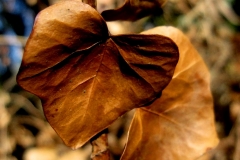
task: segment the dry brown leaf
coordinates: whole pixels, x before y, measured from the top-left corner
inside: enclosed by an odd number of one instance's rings
[[[110,36],[105,22],[97,11],[88,5],[81,3],[81,0],[71,0],[69,1],[62,1],[42,11],[37,17],[33,30],[25,48],[23,59],[17,78],[18,84],[25,89],[41,98],[45,115],[50,124],[67,145],[73,148],[78,148],[99,132],[106,128],[115,120],[126,112],[136,107],[142,106],[158,97],[171,79],[178,59],[178,48],[172,40],[166,37],[158,35],[126,35]]]
[[[126,160],[193,160],[203,155],[206,151],[210,150],[217,145],[218,141],[214,123],[213,104],[210,88],[210,75],[202,59],[186,37],[179,30],[172,27],[158,27],[142,33],[144,34],[160,34],[172,38],[179,48],[180,57],[172,80],[166,88],[162,91],[162,96],[150,105],[146,107],[136,109],[136,112],[130,128],[127,145],[121,159]]]
[[[166,0],[125,0],[125,3],[120,7],[116,9],[107,10],[102,12],[102,14],[101,14],[106,21],[123,20],[134,21],[153,14],[161,13],[161,7],[168,1]]]

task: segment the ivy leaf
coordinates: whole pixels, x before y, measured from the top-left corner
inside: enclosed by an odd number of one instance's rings
[[[50,124],[66,144],[74,149],[80,147],[95,135],[106,128],[121,115],[134,108],[142,106],[156,99],[170,81],[178,60],[178,48],[172,40],[166,37],[158,35],[127,35],[111,36],[108,31],[106,23],[97,11],[88,5],[81,2],[81,0],[72,0],[68,1],[62,1],[43,10],[37,17],[30,37],[26,45],[22,63],[17,77],[17,81],[20,86],[26,90],[40,97],[45,115]]]
[[[144,17],[149,16],[154,14],[158,14],[162,12],[162,6],[168,1],[166,0],[125,0],[125,3],[120,7],[116,9],[107,10],[102,12],[101,14],[106,21],[122,20],[131,21],[135,21]]]
[[[135,159],[147,160],[151,159],[158,160],[195,160],[217,145],[218,141],[214,123],[213,104],[210,88],[210,77],[209,72],[202,59],[186,37],[179,30],[172,27],[159,27],[143,32],[143,34],[156,34],[156,33],[170,37],[178,45],[180,57],[174,73],[173,78],[166,88],[162,91],[162,96],[154,101],[151,105],[136,109],[136,111],[130,127],[127,144],[121,159],[124,160],[137,160]]]

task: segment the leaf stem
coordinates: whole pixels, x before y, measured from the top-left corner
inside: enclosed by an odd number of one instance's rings
[[[107,137],[108,129],[107,129],[103,130],[103,131],[99,133],[90,140],[90,142],[92,146],[92,150],[91,159],[94,160],[110,160],[110,153],[108,149],[108,142]]]
[[[95,0],[82,0],[82,2],[88,4],[92,7],[96,9],[97,5],[97,1]]]

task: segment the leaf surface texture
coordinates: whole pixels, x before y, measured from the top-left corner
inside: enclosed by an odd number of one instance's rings
[[[130,127],[127,144],[121,159],[124,160],[148,160],[152,159],[157,160],[195,160],[217,145],[218,140],[214,123],[213,104],[210,88],[210,77],[209,72],[202,59],[186,37],[181,31],[172,27],[159,27],[143,32],[143,34],[158,34],[166,36],[170,38],[178,45],[180,57],[174,73],[173,78],[166,88],[162,91],[162,96],[154,101],[151,105],[137,109]]]
[[[164,36],[156,35],[137,35],[137,34],[113,36],[109,35],[106,23],[97,11],[88,5],[81,2],[81,0],[73,0],[69,1],[62,1],[45,9],[37,16],[33,30],[25,48],[23,59],[17,78],[18,84],[23,88],[36,95],[41,99],[45,115],[50,124],[66,144],[74,149],[80,147],[95,135],[107,127],[119,117],[131,109],[145,105],[145,104],[155,100],[170,81],[178,60],[178,47],[171,39]]]

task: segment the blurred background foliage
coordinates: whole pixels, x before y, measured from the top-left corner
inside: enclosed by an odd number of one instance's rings
[[[135,33],[161,25],[169,25],[177,27],[185,33],[199,52],[205,61],[212,75],[211,86],[214,99],[214,107],[217,130],[220,140],[218,147],[206,156],[204,160],[240,160],[240,0],[168,0],[168,2],[158,14],[135,22],[122,22],[118,21],[108,23],[109,29],[112,34]],[[49,5],[53,4],[58,0],[0,0],[0,160],[62,160],[69,159],[73,160],[77,159],[88,160],[91,150],[91,146],[87,143],[83,148],[73,151],[66,147],[52,129],[46,121],[42,111],[41,104],[38,98],[23,90],[18,87],[15,79],[20,63],[26,41],[31,31],[36,14]],[[128,128],[133,112],[130,112],[114,123],[109,129],[109,143],[112,154],[112,159],[118,159],[123,149],[125,142]],[[100,12],[107,9],[114,8],[123,4],[124,0],[98,0],[98,11]]]

